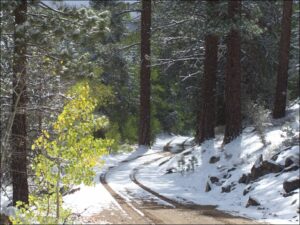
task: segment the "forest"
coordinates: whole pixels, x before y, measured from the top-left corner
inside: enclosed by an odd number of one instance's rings
[[[298,0],[87,0],[78,1],[57,0],[0,0],[1,37],[0,104],[1,153],[0,158],[0,224],[253,224],[257,223],[278,224],[298,224],[300,211],[299,202],[299,111],[300,101],[299,54],[300,36],[299,25],[300,5]]]

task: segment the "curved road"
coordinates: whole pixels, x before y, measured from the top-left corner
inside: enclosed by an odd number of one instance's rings
[[[255,224],[255,222],[248,219],[233,216],[217,210],[212,206],[203,206],[192,204],[183,204],[163,196],[147,187],[137,180],[136,175],[141,168],[153,162],[166,156],[167,152],[160,152],[158,153],[150,154],[123,161],[114,167],[110,167],[105,173],[101,175],[100,180],[104,186],[116,200],[122,208],[123,212],[108,213],[107,218],[105,215],[100,218],[112,223],[135,224]],[[131,196],[130,200],[121,193],[120,190],[114,190],[114,183],[109,184],[109,176],[116,175],[114,172],[115,168],[118,173],[122,172],[122,179],[127,178],[125,181],[128,185],[131,182],[138,186],[139,191],[146,192],[148,198],[144,199],[136,196],[132,193],[126,193]],[[136,165],[134,164],[130,170],[125,170],[124,168],[130,168],[130,164],[136,163],[137,159],[142,161]],[[150,155],[152,155],[151,159],[141,160],[142,158],[146,158]],[[122,180],[123,183],[117,184],[124,186],[124,180]],[[153,200],[149,202],[149,196]],[[158,204],[157,202],[166,203],[164,204]],[[154,160],[152,156],[158,156],[154,158]],[[116,214],[118,216],[111,216]]]

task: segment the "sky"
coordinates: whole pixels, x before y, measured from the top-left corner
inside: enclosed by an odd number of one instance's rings
[[[87,7],[89,6],[89,0],[67,0],[59,1],[51,0],[53,1],[49,0],[43,0],[44,3],[49,5],[50,6],[54,6],[55,4],[55,3],[59,5],[63,3],[69,5],[69,6],[73,6],[80,7],[80,6]],[[126,2],[134,2],[137,0],[123,0]]]
[[[44,3],[48,5],[53,7],[54,6],[57,4],[58,5],[62,4],[62,3],[66,4],[70,6],[74,6],[78,7],[82,6],[87,7],[89,6],[89,1],[87,0],[69,0],[59,1],[43,0]]]

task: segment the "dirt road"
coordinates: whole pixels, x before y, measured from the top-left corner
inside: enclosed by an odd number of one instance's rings
[[[116,200],[123,210],[106,210],[89,218],[85,218],[83,222],[90,223],[100,223],[100,222],[116,224],[255,224],[255,222],[248,219],[233,216],[217,210],[212,206],[203,206],[191,204],[182,204],[159,194],[144,185],[137,180],[135,175],[141,167],[145,166],[158,158],[147,161],[127,172],[128,180],[129,181],[133,182],[150,195],[153,196],[153,200],[145,199],[133,196],[133,200],[129,201],[115,191],[111,186],[107,180],[107,176],[110,171],[122,165],[127,164],[137,159],[128,160],[121,162],[117,167],[112,167],[105,173],[101,175],[100,180],[104,186]],[[168,204],[158,204],[157,199],[158,199]],[[166,155],[160,155],[160,157],[166,157]]]

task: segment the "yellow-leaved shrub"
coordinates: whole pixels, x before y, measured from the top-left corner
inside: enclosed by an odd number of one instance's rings
[[[38,186],[31,194],[29,198],[29,204],[26,205],[20,202],[15,216],[10,218],[14,224],[31,224],[35,223],[44,224],[57,224],[66,223],[66,219],[70,216],[70,211],[62,208],[62,198],[63,190],[66,190],[73,185],[77,185],[83,183],[87,185],[91,185],[95,176],[93,169],[99,161],[100,156],[107,153],[107,151],[113,143],[112,139],[95,139],[92,133],[108,125],[108,119],[103,116],[97,116],[93,114],[99,102],[97,97],[92,93],[88,82],[83,81],[74,86],[68,93],[70,99],[65,105],[61,113],[49,131],[43,130],[41,136],[37,138],[32,146],[32,150],[36,153],[33,161],[32,168],[35,173],[34,183]]]

